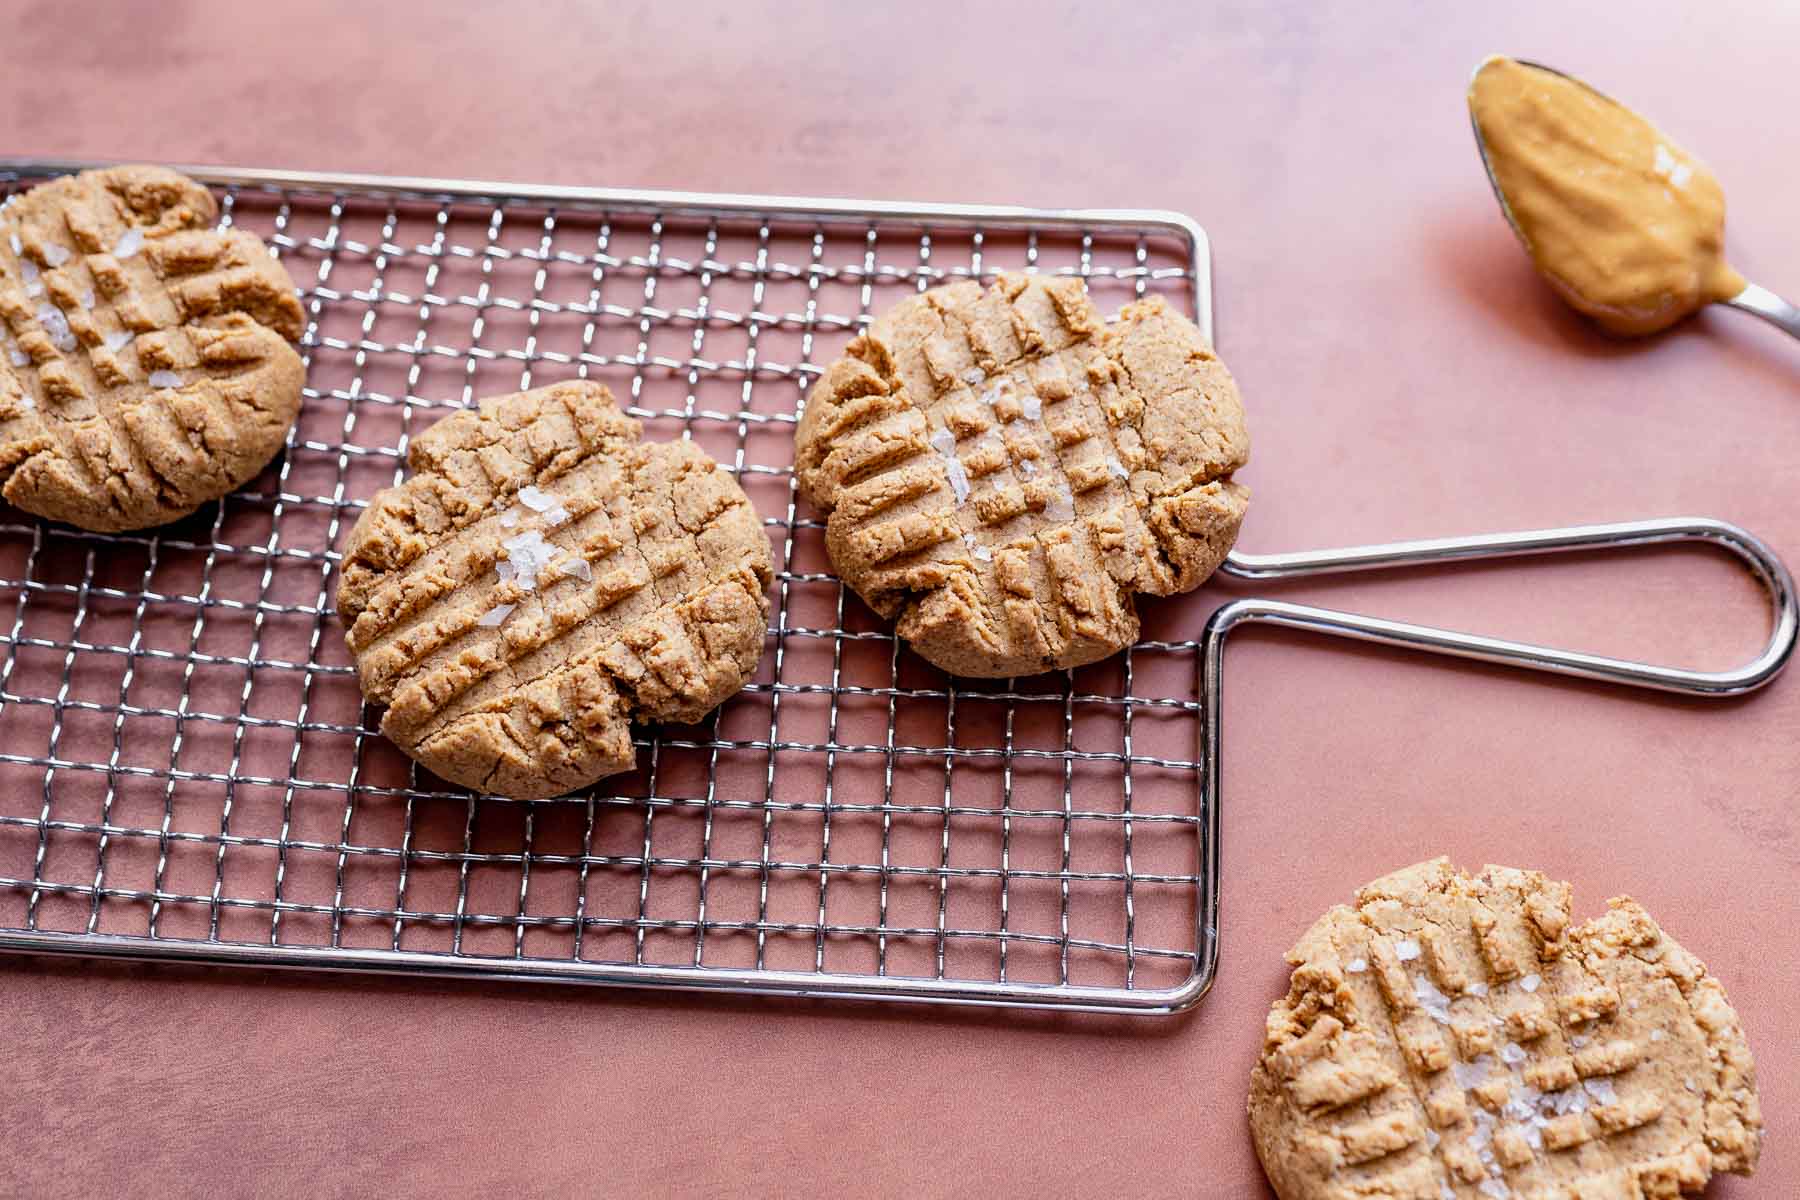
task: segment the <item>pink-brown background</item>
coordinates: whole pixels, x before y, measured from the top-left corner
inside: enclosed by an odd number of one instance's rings
[[[1243,544],[1256,551],[1684,512],[1728,517],[1800,560],[1795,447],[1800,445],[1800,349],[1738,315],[1713,312],[1657,341],[1627,346],[1597,337],[1534,280],[1486,195],[1459,100],[1468,69],[1496,49],[1575,69],[1648,111],[1717,169],[1731,198],[1733,259],[1753,280],[1800,291],[1800,242],[1791,233],[1800,169],[1771,113],[1794,110],[1800,10],[1780,4],[1511,5],[1506,13],[1427,4],[1295,3],[986,9],[969,4],[748,6],[367,4],[110,6],[49,0],[7,5],[8,69],[0,80],[0,153],[227,163],[603,185],[1181,209],[1215,238],[1220,344],[1253,407],[1255,501]],[[1799,882],[1800,682],[1728,703],[1682,702],[1251,631],[1234,645],[1227,719],[1223,965],[1215,990],[1190,1018],[1131,1023],[16,961],[0,962],[6,1050],[0,1192],[37,1194],[259,1192],[445,1192],[1260,1195],[1241,1102],[1267,1002],[1285,986],[1281,953],[1311,917],[1370,877],[1427,855],[1534,865],[1574,882],[1581,910],[1633,892],[1726,981],[1759,1055],[1769,1135],[1762,1176],[1715,1186],[1718,1196],[1786,1195],[1800,1188],[1800,1022],[1791,1003]],[[1722,558],[1692,551],[1266,588],[1291,598],[1696,665],[1736,662],[1763,638],[1757,590]],[[1213,585],[1187,604],[1192,629],[1239,585]]]

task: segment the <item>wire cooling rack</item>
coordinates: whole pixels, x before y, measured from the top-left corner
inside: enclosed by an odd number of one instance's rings
[[[1216,895],[1212,822],[1200,801],[1199,642],[1147,640],[1105,665],[1021,681],[954,681],[910,654],[829,572],[817,516],[795,500],[791,444],[796,412],[813,379],[875,311],[924,286],[1011,269],[1082,275],[1104,311],[1156,291],[1211,330],[1208,246],[1201,228],[1179,215],[876,205],[183,168],[217,190],[222,222],[255,231],[273,246],[304,293],[309,386],[286,450],[258,480],[181,524],[136,534],[98,535],[0,512],[0,947],[221,962],[416,971],[725,989],[1167,1011],[1196,1000],[1212,978]],[[639,729],[640,769],[565,801],[519,802],[449,789],[388,746],[363,706],[332,603],[339,550],[371,494],[400,479],[408,439],[478,397],[578,376],[606,381],[655,439],[689,436],[737,473],[768,527],[777,567],[769,643],[756,680],[701,725]],[[7,193],[81,163],[0,164]]]
[[[285,451],[258,480],[182,523],[138,534],[96,535],[0,513],[0,950],[1136,1013],[1180,1012],[1203,996],[1217,969],[1223,658],[1229,632],[1249,621],[1653,689],[1717,697],[1756,689],[1785,668],[1800,625],[1791,575],[1749,532],[1713,518],[1680,518],[1227,558],[1223,572],[1258,580],[1533,554],[1701,541],[1737,555],[1768,590],[1774,619],[1764,650],[1730,671],[1695,671],[1573,652],[1277,601],[1240,598],[1216,610],[1199,639],[1163,638],[1184,614],[1181,602],[1146,607],[1146,639],[1111,660],[1072,672],[1004,682],[952,679],[912,655],[829,573],[820,522],[796,501],[792,430],[809,384],[870,316],[915,289],[1009,269],[1081,275],[1104,311],[1157,291],[1212,333],[1208,242],[1199,225],[1177,214],[901,205],[182,168],[219,191],[222,221],[257,231],[286,262],[307,304],[308,388]],[[756,679],[700,725],[640,729],[639,769],[565,800],[523,802],[447,789],[383,740],[361,698],[331,603],[340,548],[372,493],[402,478],[407,441],[436,418],[490,395],[575,376],[606,380],[652,438],[691,437],[735,472],[765,520],[777,566],[769,644]],[[0,193],[85,164],[0,162]]]

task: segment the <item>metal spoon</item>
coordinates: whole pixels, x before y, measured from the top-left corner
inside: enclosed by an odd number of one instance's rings
[[[1744,289],[1721,303],[1756,316],[1800,340],[1800,309],[1769,290],[1754,283],[1748,283]],[[1495,196],[1506,219],[1523,245],[1529,246],[1496,177],[1486,144],[1471,105],[1471,121],[1478,150]],[[1531,60],[1515,59],[1520,65],[1553,74],[1572,81],[1607,103],[1633,111],[1578,77]],[[1474,74],[1478,74],[1486,62],[1476,67]]]

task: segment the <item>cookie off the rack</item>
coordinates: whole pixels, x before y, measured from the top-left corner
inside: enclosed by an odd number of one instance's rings
[[[300,337],[305,320],[289,275],[252,233],[214,228],[218,208],[207,188],[160,166],[124,166],[58,178],[12,198],[0,214],[0,490],[20,510],[101,532],[137,529],[177,520],[254,478],[281,449],[298,412],[305,370],[290,342]]]
[[[1533,871],[1491,866],[1471,878],[1440,858],[1377,879],[1315,923],[1290,952],[1292,985],[1268,1016],[1263,1052],[1252,1074],[1249,1115],[1256,1148],[1277,1194],[1286,1200],[1382,1196],[1420,1200],[1526,1197],[1668,1197],[1702,1191],[1714,1172],[1753,1173],[1763,1130],[1754,1063],[1738,1017],[1717,980],[1628,897],[1610,900],[1606,914],[1571,925],[1570,888]]]
[[[1248,458],[1248,437],[1236,384],[1194,325],[1154,298],[1127,305],[1108,328],[1078,279],[1007,274],[985,289],[971,281],[931,289],[888,310],[830,366],[809,397],[795,436],[798,485],[811,504],[828,513],[827,550],[840,576],[929,662],[956,674],[999,678],[1085,664],[1113,654],[1138,639],[1135,593],[1166,595],[1195,589],[1219,566],[1236,538],[1249,495],[1232,477]]]
[[[630,723],[640,720],[694,721],[742,688],[760,660],[766,631],[772,556],[760,520],[737,482],[691,442],[647,443],[604,386],[581,380],[481,401],[478,409],[446,417],[413,441],[408,456],[412,478],[377,494],[350,534],[337,600],[365,698],[386,707],[381,732],[436,775],[471,788],[524,800],[558,796],[635,765]]]

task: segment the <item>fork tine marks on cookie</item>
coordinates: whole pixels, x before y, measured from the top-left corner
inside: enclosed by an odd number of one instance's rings
[[[1309,930],[1289,955],[1295,966],[1289,993],[1271,1008],[1263,1059],[1252,1074],[1250,1114],[1258,1152],[1282,1200],[1316,1200],[1348,1194],[1517,1196],[1664,1195],[1701,1186],[1712,1171],[1753,1171],[1761,1137],[1753,1069],[1740,1027],[1706,970],[1629,900],[1613,900],[1604,916],[1570,927],[1568,888],[1531,872],[1493,866],[1471,878],[1439,859],[1397,872],[1360,890],[1355,908],[1336,907]],[[1337,1064],[1347,1057],[1389,1063],[1395,1085],[1348,1087]],[[1436,1004],[1455,1036],[1453,1045],[1427,1016]],[[1496,1026],[1518,1039],[1492,1050]],[[1685,1087],[1700,1070],[1705,1086]]]

